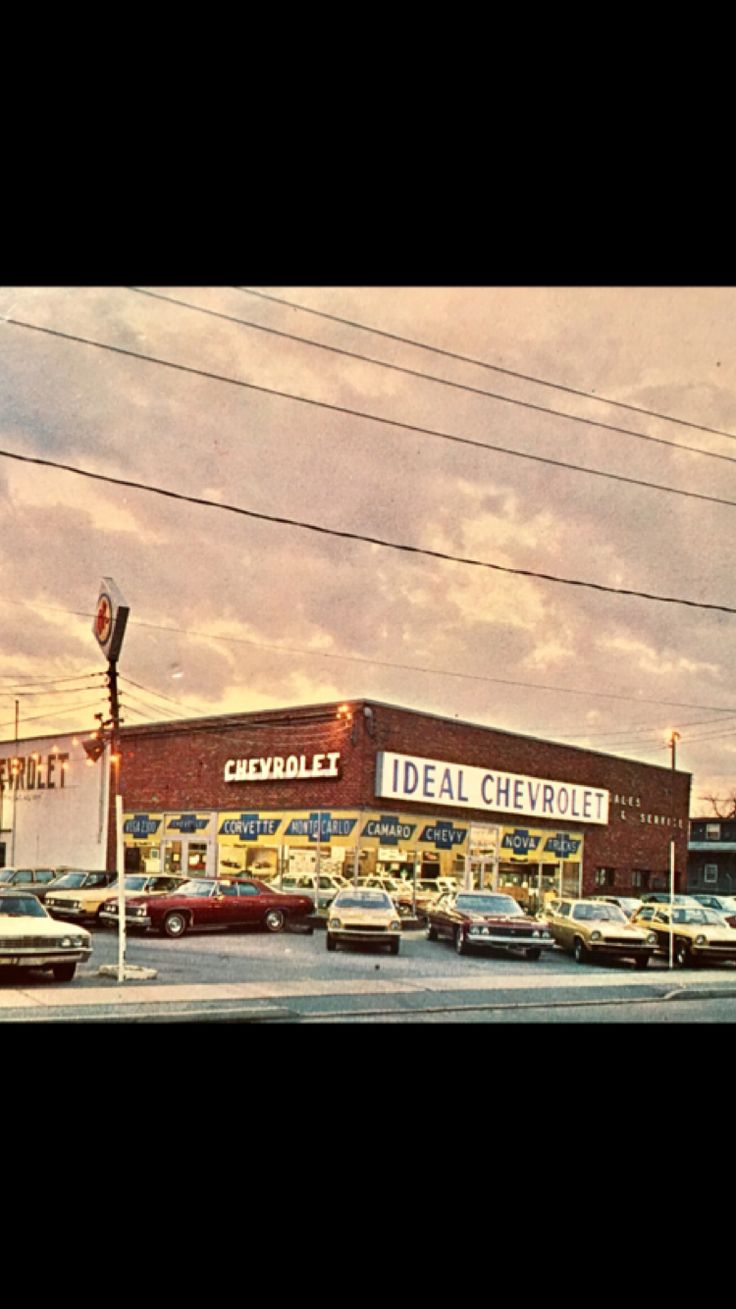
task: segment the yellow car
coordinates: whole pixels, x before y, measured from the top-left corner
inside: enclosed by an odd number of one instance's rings
[[[85,873],[75,870],[58,880],[51,894],[47,895],[45,903],[52,916],[80,921],[86,919],[102,921],[103,905],[117,894],[117,876],[115,872],[91,872]],[[162,894],[174,889],[187,879],[178,876],[155,874],[148,875],[130,874],[125,876],[125,892],[130,894],[153,893],[141,890],[140,883],[157,883],[156,892]]]
[[[646,927],[632,924],[620,908],[612,904],[587,900],[562,899],[551,903],[555,907],[545,915],[548,927],[554,939],[561,948],[573,953],[577,963],[585,963],[599,957],[632,958],[637,969],[645,969],[657,945],[657,936]]]
[[[736,930],[730,927],[721,916],[713,910],[699,905],[676,905],[650,903],[644,905],[635,915],[632,922],[654,933],[658,952],[668,957],[670,948],[670,938],[673,934],[673,961],[680,968],[712,960],[736,960]]]
[[[356,888],[351,887],[340,891],[330,905],[326,928],[326,949],[333,952],[339,943],[364,942],[376,944],[388,944],[391,953],[399,955],[402,927],[396,907],[388,893],[380,889]]]
[[[55,981],[64,982],[73,980],[77,963],[88,960],[92,950],[90,933],[84,928],[66,926],[53,921],[35,895],[19,892],[0,893],[0,966],[50,969]]]

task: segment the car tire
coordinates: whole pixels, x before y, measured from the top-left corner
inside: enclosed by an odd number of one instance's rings
[[[635,966],[637,970],[642,970],[646,969],[649,963],[650,955],[643,955],[635,958]]]
[[[170,911],[164,918],[161,928],[162,933],[166,936],[173,939],[179,938],[186,934],[188,924],[185,914],[179,911]]]
[[[267,930],[274,933],[282,931],[285,925],[286,919],[285,913],[279,909],[271,909],[266,914],[264,918],[264,925]]]
[[[437,933],[436,928],[432,925],[430,920],[427,919],[425,927],[425,936],[428,941],[435,941],[437,938]]]
[[[539,959],[541,955],[541,949],[537,947],[533,947],[524,949],[524,959],[535,961]]]
[[[683,939],[676,939],[673,954],[675,966],[679,968],[684,968],[690,966],[691,962],[691,953],[689,943]]]
[[[398,955],[400,950],[400,939],[396,939],[389,942],[389,950],[392,955]]]
[[[589,959],[589,951],[580,937],[576,937],[574,943],[573,952],[575,960],[578,964],[588,963]]]
[[[467,954],[467,946],[464,934],[463,933],[462,928],[458,927],[455,933],[455,950],[458,955],[463,955]]]
[[[336,950],[337,942],[335,938],[327,931],[326,934],[326,947],[327,951],[332,951]]]
[[[54,965],[51,970],[55,982],[68,982],[72,981],[75,975],[76,967],[76,962],[68,963]]]

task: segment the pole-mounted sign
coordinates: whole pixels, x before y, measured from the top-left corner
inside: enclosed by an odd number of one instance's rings
[[[118,660],[130,609],[112,578],[102,578],[92,630],[103,654],[110,663],[114,663]]]

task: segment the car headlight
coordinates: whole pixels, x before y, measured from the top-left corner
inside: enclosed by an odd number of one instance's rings
[[[698,946],[702,946],[707,943],[707,939],[705,935],[699,934],[695,939],[694,945]]]
[[[602,933],[598,930],[594,930],[591,934],[590,938],[591,942],[595,941],[599,941],[602,937]]]
[[[539,938],[541,934],[539,930],[535,929],[534,929],[531,934],[533,938]]]
[[[551,933],[545,930],[540,933],[541,938],[543,939],[547,939],[547,940],[551,939]]]
[[[137,916],[141,917],[146,915],[146,907],[142,906],[131,908],[131,913],[133,916]]]
[[[61,946],[64,948],[72,948],[73,944],[72,939],[68,937],[64,937],[61,941]]]
[[[646,939],[648,944],[652,945],[656,945],[657,941],[657,935],[653,932],[649,932]]]
[[[110,902],[104,905],[105,912],[112,913],[118,913],[118,906],[117,902]]]
[[[82,948],[85,943],[85,939],[81,937],[72,938],[72,948]]]
[[[56,901],[64,907],[64,905],[71,910],[77,910],[79,907],[79,901],[73,901],[62,902]]]
[[[401,925],[400,921],[393,920],[390,924],[389,930],[394,931],[401,931]]]
[[[341,926],[341,920],[336,917],[329,919],[329,927],[335,929],[339,929]]]

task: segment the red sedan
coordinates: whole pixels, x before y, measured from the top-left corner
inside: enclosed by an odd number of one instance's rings
[[[288,922],[303,925],[309,933],[314,927],[308,920],[315,909],[310,897],[280,892],[258,880],[252,879],[233,882],[202,878],[187,881],[172,894],[126,897],[126,924],[132,929],[153,930],[172,938],[182,937],[189,931],[223,930],[232,927],[259,927],[272,932],[281,931]],[[114,917],[118,911],[118,901],[115,897],[104,903],[105,914]]]
[[[430,941],[444,936],[453,941],[458,954],[466,954],[471,948],[486,947],[521,952],[526,959],[537,960],[543,949],[553,949],[554,941],[545,922],[528,917],[514,898],[501,893],[460,891],[445,893],[429,908],[425,935]]]

